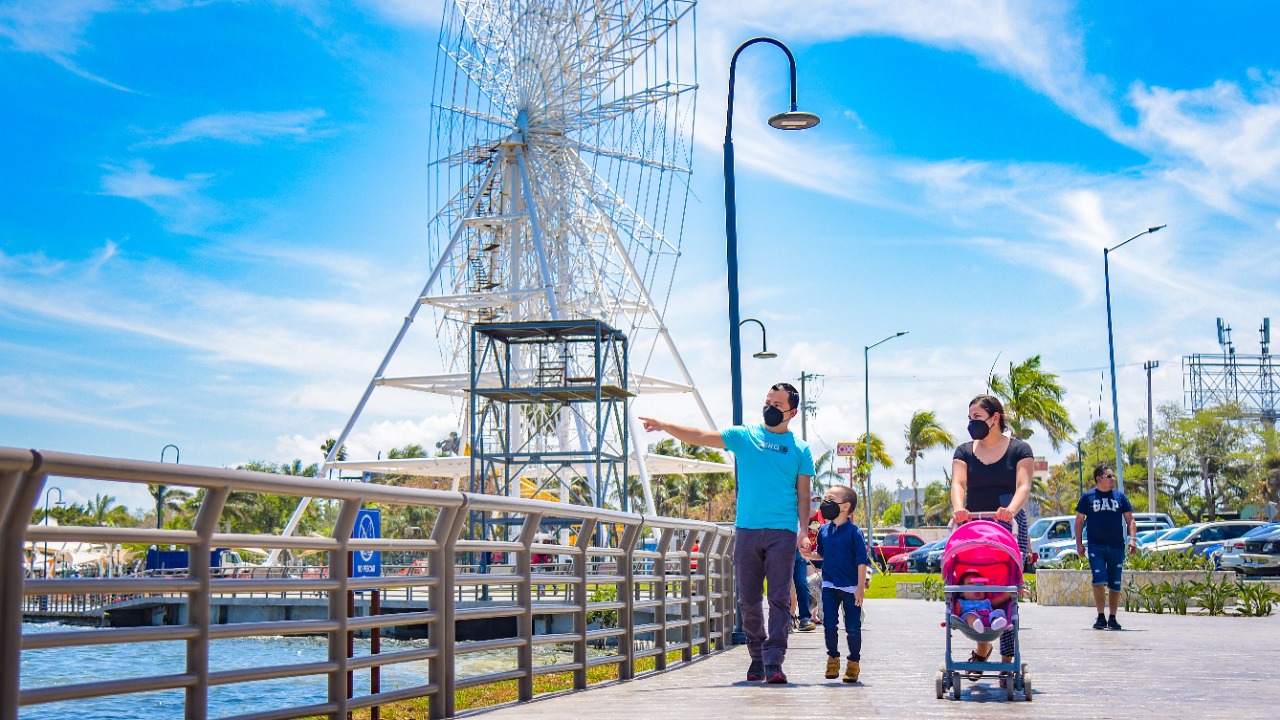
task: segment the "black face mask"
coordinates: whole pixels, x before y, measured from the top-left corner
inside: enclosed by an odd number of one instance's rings
[[[836,519],[841,514],[840,504],[832,500],[823,499],[819,507],[819,511],[822,517],[829,521]]]
[[[969,435],[975,440],[982,440],[990,434],[990,427],[985,420],[974,419],[969,421],[967,428]]]
[[[770,427],[776,427],[782,424],[784,420],[784,414],[782,410],[770,405],[766,405],[763,409],[763,413],[764,423]]]

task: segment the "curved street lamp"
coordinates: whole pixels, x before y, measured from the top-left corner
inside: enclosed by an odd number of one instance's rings
[[[872,493],[871,470],[871,440],[869,414],[869,351],[879,345],[908,333],[910,331],[900,331],[868,346],[864,346],[864,388],[866,431],[864,442],[866,470],[866,495],[864,499],[867,510],[867,542],[870,543],[873,529],[872,503],[871,499]]]
[[[756,318],[748,318],[741,321],[739,325],[754,321],[760,327],[762,334],[762,351],[753,354],[753,357],[759,359],[772,359],[777,357],[776,353],[768,351],[767,344],[767,335],[764,324]]]
[[[1113,412],[1113,433],[1115,441],[1115,469],[1117,489],[1124,492],[1123,475],[1123,457],[1118,410],[1117,385],[1115,365],[1115,356],[1109,280],[1109,254],[1141,236],[1159,231],[1167,225],[1152,226],[1134,235],[1123,242],[1111,248],[1104,248],[1104,275],[1109,353],[1111,381],[1111,389]]]
[[[768,121],[771,127],[782,130],[804,130],[815,126],[821,121],[817,114],[797,110],[797,93],[796,66],[793,54],[782,42],[770,37],[758,37],[742,43],[733,54],[730,65],[723,163],[724,163],[726,222],[726,250],[728,273],[728,303],[730,334],[731,396],[733,410],[732,425],[740,425],[743,420],[740,325],[737,246],[736,217],[736,199],[732,135],[733,105],[736,75],[736,63],[740,54],[749,46],[759,43],[773,44],[785,53],[789,64],[790,92],[790,110],[772,116]]]
[[[63,499],[62,490],[56,486],[51,486],[46,491],[44,506],[44,513],[43,524],[48,526],[50,517],[49,510],[49,504],[50,494],[55,491],[59,496],[59,500],[55,503],[55,507],[64,507],[65,503]],[[49,562],[48,547],[48,542],[46,538],[43,548],[43,557],[42,562],[43,568],[43,577],[47,579],[51,574],[52,567]]]

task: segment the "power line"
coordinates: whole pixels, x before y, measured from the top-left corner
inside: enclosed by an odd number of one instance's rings
[[[871,376],[879,381],[898,382],[933,382],[973,380],[980,377],[975,375],[926,376],[918,375],[898,376],[889,375],[885,376]],[[1057,375],[1081,374],[1108,370],[1107,365],[1056,371]],[[857,375],[825,375],[825,379],[840,381],[863,381],[863,376]],[[1117,368],[1128,367],[1143,367],[1143,361],[1116,365]],[[1172,360],[1164,360],[1164,362],[1172,362]]]

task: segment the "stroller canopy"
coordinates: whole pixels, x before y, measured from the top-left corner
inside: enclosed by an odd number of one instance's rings
[[[962,525],[954,531],[948,540],[944,550],[942,567],[944,580],[947,584],[956,584],[966,570],[975,570],[992,585],[1022,585],[1022,557],[1016,538],[1003,526],[993,521],[979,520]]]

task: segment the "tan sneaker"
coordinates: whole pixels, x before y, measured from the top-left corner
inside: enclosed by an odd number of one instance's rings
[[[839,676],[840,668],[840,657],[828,657],[825,674],[826,679],[834,679]]]
[[[843,682],[848,683],[854,683],[858,681],[860,669],[860,665],[858,661],[852,661],[852,660],[847,663],[843,679]]]

